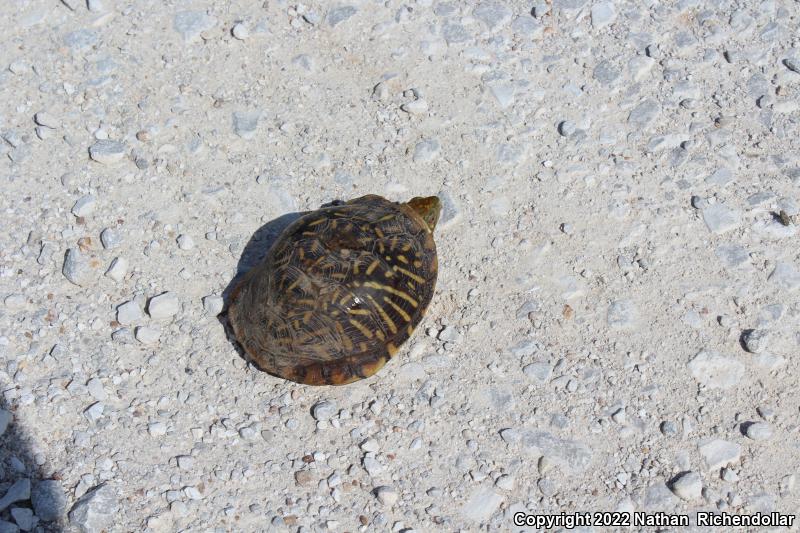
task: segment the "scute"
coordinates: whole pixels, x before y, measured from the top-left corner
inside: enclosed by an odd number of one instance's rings
[[[423,316],[433,294],[437,273],[436,250],[432,235],[422,219],[407,206],[370,195],[308,213],[288,227],[273,246],[262,263],[247,273],[232,294],[228,317],[237,339],[258,367],[275,375],[306,384],[343,384],[365,378],[377,372],[408,338]]]

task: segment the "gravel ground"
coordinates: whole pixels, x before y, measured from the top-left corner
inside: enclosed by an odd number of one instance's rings
[[[0,17],[0,171],[3,228],[0,232],[0,531],[512,531],[515,512],[670,511],[800,513],[800,404],[798,358],[800,343],[800,4],[794,0],[470,2],[420,0],[288,3],[284,1],[7,0]],[[416,334],[378,375],[347,387],[304,387],[260,373],[243,360],[218,317],[233,276],[250,265],[285,215],[374,192],[395,200],[438,193],[447,206],[436,234],[441,272],[432,305]]]

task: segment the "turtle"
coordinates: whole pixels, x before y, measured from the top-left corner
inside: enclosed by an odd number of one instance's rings
[[[258,369],[279,377],[306,385],[344,385],[372,376],[394,356],[420,323],[433,296],[438,272],[438,260],[433,235],[442,207],[439,197],[415,197],[404,203],[393,202],[377,195],[371,194],[346,201],[333,203],[303,215],[282,232],[259,264],[246,273],[230,293],[227,315],[233,334],[248,358]]]

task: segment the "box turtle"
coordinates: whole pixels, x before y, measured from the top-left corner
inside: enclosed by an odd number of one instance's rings
[[[309,385],[342,385],[368,377],[380,370],[412,333],[421,320],[434,292],[438,265],[433,233],[442,208],[438,197],[416,197],[405,203],[395,203],[376,195],[369,195],[325,207],[302,216],[283,231],[260,264],[245,274],[231,293],[228,318],[236,338],[255,365],[262,370],[286,379]]]

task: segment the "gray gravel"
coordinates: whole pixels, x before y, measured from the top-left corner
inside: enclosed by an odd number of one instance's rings
[[[797,244],[800,197],[800,3],[789,1],[588,2],[584,0],[448,2],[138,2],[29,0],[13,4],[0,20],[0,204],[4,220],[0,248],[0,531],[505,531],[510,531],[513,512],[663,511],[800,512],[798,353],[800,346],[800,257]],[[436,292],[422,325],[376,377],[339,388],[297,386],[261,372],[245,361],[226,333],[224,307],[235,276],[260,257],[289,214],[374,192],[396,201],[437,193],[445,206],[435,233],[440,260]]]

